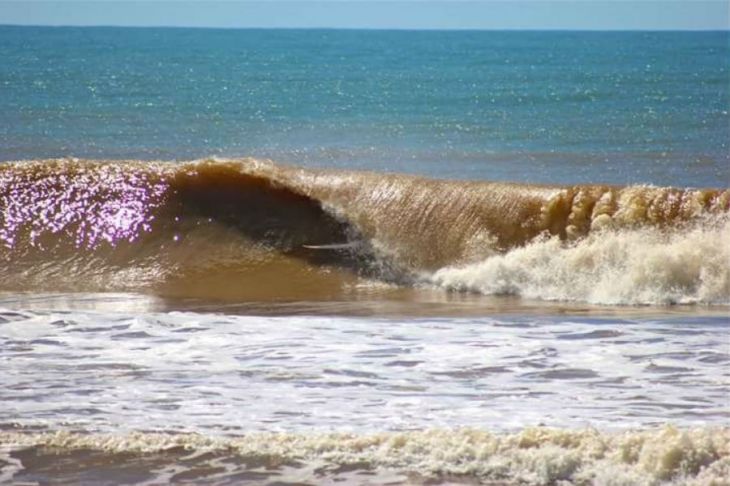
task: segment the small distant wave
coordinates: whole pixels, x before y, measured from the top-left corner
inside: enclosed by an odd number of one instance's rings
[[[730,299],[730,255],[727,249],[730,190],[665,188],[646,186],[551,186],[429,179],[405,175],[296,168],[256,159],[192,161],[187,163],[61,159],[0,163],[0,289],[7,291],[131,291],[167,295],[243,300],[347,298],[346,293],[364,279],[377,279],[401,285],[432,285],[487,294],[508,294],[540,299],[588,302],[604,304],[727,303]]]
[[[340,433],[321,434],[253,433],[238,437],[216,438],[193,434],[134,433],[126,435],[106,435],[64,432],[39,433],[10,431],[0,432],[0,479],[7,481],[37,480],[50,477],[57,482],[87,480],[122,476],[152,482],[200,481],[209,484],[247,481],[263,484],[286,480],[302,483],[314,483],[332,479],[374,484],[469,483],[482,482],[504,484],[581,484],[629,485],[640,484],[697,485],[724,484],[730,475],[730,430],[725,428],[683,430],[667,426],[661,429],[610,433],[588,430],[534,428],[511,434],[497,434],[471,429],[388,432],[359,435]]]

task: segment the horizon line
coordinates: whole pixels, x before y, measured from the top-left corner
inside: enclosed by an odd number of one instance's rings
[[[550,27],[538,28],[526,28],[512,27],[498,28],[420,27],[416,28],[410,27],[354,27],[342,26],[338,27],[326,26],[275,26],[196,26],[174,25],[146,25],[102,24],[8,24],[0,23],[0,28],[6,27],[25,28],[118,28],[141,29],[185,29],[208,30],[296,30],[364,31],[428,32],[627,32],[705,32],[730,33],[730,26],[722,29],[712,28],[676,28],[665,29],[657,28],[635,29],[607,28],[554,28]]]

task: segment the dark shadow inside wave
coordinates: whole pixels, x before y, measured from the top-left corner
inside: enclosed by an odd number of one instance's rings
[[[267,178],[242,173],[229,166],[207,166],[199,172],[178,174],[172,184],[175,202],[182,217],[191,220],[214,222],[234,230],[258,245],[263,245],[283,254],[303,260],[312,265],[335,265],[363,275],[375,272],[374,257],[358,231],[346,221],[341,220],[324,210],[320,202],[305,195],[300,194]]]

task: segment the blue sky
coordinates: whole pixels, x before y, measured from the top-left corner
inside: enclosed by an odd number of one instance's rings
[[[574,0],[570,1],[538,0],[479,1],[439,0],[366,1],[348,0],[319,1],[315,0],[221,1],[208,0],[186,1],[118,1],[113,0],[79,1],[69,0],[47,1],[28,0],[20,1],[0,0],[0,24],[39,25],[112,25],[137,26],[252,27],[297,27],[436,29],[509,29],[666,30],[705,29],[726,30],[730,28],[730,0],[711,1],[697,0]]]

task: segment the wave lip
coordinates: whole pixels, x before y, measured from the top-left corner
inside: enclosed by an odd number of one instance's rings
[[[680,430],[670,426],[654,430],[617,432],[534,428],[511,434],[498,434],[472,429],[388,432],[359,435],[340,433],[321,434],[253,433],[238,437],[217,438],[191,434],[134,433],[116,436],[65,432],[46,433],[0,432],[0,440],[6,463],[15,464],[15,468],[4,468],[6,479],[22,479],[24,474],[37,475],[44,473],[44,462],[53,461],[57,481],[67,475],[77,478],[84,473],[83,468],[97,468],[97,474],[112,471],[118,462],[151,475],[169,474],[171,468],[177,475],[164,478],[173,481],[188,475],[207,482],[243,476],[244,471],[269,473],[257,477],[258,481],[297,472],[298,480],[318,481],[354,471],[367,472],[372,483],[394,474],[405,483],[450,479],[462,482],[471,480],[496,481],[508,484],[656,484],[693,485],[722,484],[730,474],[730,430],[726,428]],[[96,456],[91,465],[78,460],[94,452]],[[66,456],[68,472],[58,465],[58,456]]]

